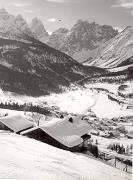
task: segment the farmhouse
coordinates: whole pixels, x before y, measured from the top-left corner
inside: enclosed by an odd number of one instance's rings
[[[20,133],[22,135],[29,136],[27,137],[33,138],[40,141],[51,145],[65,150],[75,151],[79,151],[83,145],[85,141],[89,139],[90,137],[90,135],[88,135],[89,130],[90,132],[90,127],[87,123],[80,120],[75,117],[67,117],[63,119],[55,118],[53,118],[52,121],[50,121],[46,123],[43,125],[32,128],[27,130]]]
[[[0,118],[0,130],[10,130],[11,132],[20,133],[20,132],[33,127],[34,124],[27,119],[26,118],[25,116],[20,115],[17,115],[13,116],[8,116]]]

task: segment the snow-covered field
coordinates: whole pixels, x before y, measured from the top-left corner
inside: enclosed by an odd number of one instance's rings
[[[89,108],[90,108],[95,112],[98,117],[103,118],[110,118],[122,116],[133,116],[133,110],[127,110],[123,108],[117,103],[108,99],[108,97],[105,92],[101,93],[97,93],[96,91],[90,91],[89,87],[99,87],[107,89],[111,91],[112,92],[116,93],[118,89],[118,85],[104,84],[97,84],[97,86],[96,85],[90,86],[89,85],[88,89],[80,89],[73,91],[68,91],[64,93],[60,94],[52,94],[48,96],[35,98],[31,97],[26,97],[22,96],[18,97],[11,97],[3,95],[3,97],[1,94],[0,100],[3,101],[9,101],[22,103],[28,103],[32,102],[33,104],[37,104],[41,106],[50,106],[48,107],[57,106],[60,110],[61,111],[65,111],[69,113],[83,114],[86,113]]]
[[[109,100],[107,95],[104,93],[100,93],[97,99],[96,105],[92,107],[92,109],[96,114],[98,117],[103,118],[111,118],[116,117],[129,116],[133,116],[133,110],[130,110],[122,108],[117,102]]]
[[[50,106],[54,105],[59,107],[61,111],[66,111],[69,113],[74,113],[83,114],[90,108],[94,111],[97,116],[101,118],[110,118],[124,116],[133,116],[133,111],[131,110],[127,110],[121,107],[117,102],[111,101],[105,93],[96,93],[94,90],[93,92],[89,90],[79,90],[75,91],[72,91],[68,93],[57,95],[50,96],[40,99],[40,103],[42,100],[42,102],[46,101]]]
[[[94,140],[94,143],[97,139],[99,145],[98,146],[101,150],[104,149],[102,150],[107,150],[108,145],[112,144],[117,143],[124,146],[126,148],[128,145],[130,147],[132,143],[133,145],[133,140],[125,138],[118,138],[120,139],[116,138],[114,139],[101,137],[99,136],[91,135],[93,140]]]
[[[129,174],[94,159],[89,158],[82,155],[77,155],[70,152],[61,150],[40,142],[35,140],[24,137],[14,134],[0,133],[0,179],[23,179],[27,180],[32,179],[40,180],[38,179],[47,180],[117,180],[128,180],[132,179]]]
[[[115,94],[119,93],[118,92],[118,90],[119,84],[115,84],[114,82],[114,84],[104,83],[96,83],[92,84],[87,84],[85,85],[87,89],[88,88],[102,88],[107,90]]]
[[[50,96],[44,97],[42,97],[35,102],[41,103],[46,102],[51,106],[55,106],[54,105],[59,107],[61,111],[67,111],[69,113],[74,113],[83,114],[87,109],[95,104],[95,95],[92,91],[84,89],[85,90],[81,90],[71,91],[61,94],[54,94]]]

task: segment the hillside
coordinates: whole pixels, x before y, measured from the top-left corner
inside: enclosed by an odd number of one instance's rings
[[[46,94],[49,92],[55,92],[59,90],[61,86],[68,86],[72,82],[84,77],[84,76],[89,75],[89,71],[84,67],[65,54],[60,52],[39,42],[35,43],[33,38],[33,43],[26,43],[19,41],[8,39],[4,39],[0,39],[0,76],[1,74],[0,82],[1,88],[6,91],[8,91],[30,95],[39,95]]]
[[[133,64],[133,50],[132,52],[133,46],[133,27],[128,26],[125,30],[120,33],[115,37],[103,45],[98,49],[96,57],[93,59],[86,61],[85,64],[92,65],[104,68],[113,68],[120,67],[124,66],[131,65]]]
[[[71,82],[77,81],[87,76],[90,76],[95,73],[102,73],[101,69],[95,68],[89,68],[85,67],[77,62],[69,56],[59,51],[52,48],[36,39],[36,37],[40,32],[37,31],[39,25],[43,29],[39,29],[41,32],[45,30],[42,25],[40,21],[36,19],[33,20],[33,23],[38,22],[35,30],[34,28],[34,32],[31,32],[25,20],[19,15],[15,17],[9,14],[5,9],[1,9],[0,12],[0,78],[0,87],[5,91],[9,91],[14,92],[20,94],[24,94],[34,96],[46,95],[52,92],[61,92],[64,87],[68,87]]]
[[[77,155],[70,152],[64,151],[53,147],[35,140],[24,137],[18,135],[5,133],[0,133],[0,172],[0,178],[3,179],[36,179],[57,180],[80,180],[87,180],[91,179],[95,180],[99,179],[100,180],[114,180],[118,179],[125,180],[129,180],[131,179],[130,175],[94,159],[89,158],[82,155]]]

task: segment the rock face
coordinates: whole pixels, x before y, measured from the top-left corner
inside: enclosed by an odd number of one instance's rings
[[[69,32],[69,30],[64,28],[61,28],[59,29],[52,33],[52,34],[49,38],[48,43],[47,41],[48,45],[50,45],[52,47],[56,48],[57,49],[61,49],[63,45],[68,32]]]
[[[30,24],[30,28],[35,37],[40,41],[45,43],[48,39],[49,38],[49,34],[48,33],[45,29],[43,24],[39,19],[35,18],[32,20],[31,26]]]
[[[92,65],[104,68],[113,68],[118,67],[125,66],[133,64],[133,27],[127,27],[125,30],[120,33],[115,37],[109,41],[107,42],[102,46],[98,49],[96,57],[90,61],[89,61],[84,64]]]
[[[85,60],[84,57],[85,54],[89,54],[90,52],[91,51],[95,49],[101,44],[109,40],[115,36],[116,34],[117,36],[118,31],[115,30],[110,26],[105,25],[101,26],[93,22],[94,23],[89,23],[86,21],[78,20],[76,24],[69,30],[64,29],[60,29],[54,32],[53,33],[49,39],[48,44],[49,45],[53,47],[74,57],[79,60]],[[80,59],[77,58],[80,57]]]
[[[29,27],[28,26],[27,22],[25,21],[21,15],[16,16],[16,17],[10,14],[4,9],[0,9],[0,31],[1,35],[0,37],[3,37],[4,35],[5,38],[17,40],[27,39],[28,35],[29,37],[33,37],[33,35]]]

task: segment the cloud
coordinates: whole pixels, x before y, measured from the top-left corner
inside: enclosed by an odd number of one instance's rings
[[[113,4],[113,7],[122,7],[128,9],[133,8],[133,0],[117,0],[117,2],[114,6]]]
[[[31,10],[30,10],[26,9],[28,10],[23,10],[23,12],[28,13],[33,13],[35,11]]]
[[[121,8],[119,7],[126,9],[132,16],[133,14],[133,0],[117,0],[117,3],[111,7],[116,8]]]
[[[46,0],[47,2],[58,3],[72,3],[70,4],[75,3],[73,4],[78,3],[82,0]]]
[[[48,21],[46,22],[56,22],[58,20],[55,18],[51,18],[46,20]]]
[[[64,0],[45,0],[49,2],[60,3],[64,3],[66,1]]]
[[[130,11],[130,12],[133,17],[133,11]]]
[[[16,2],[12,4],[16,7],[24,7],[29,5],[29,4],[21,2]]]

